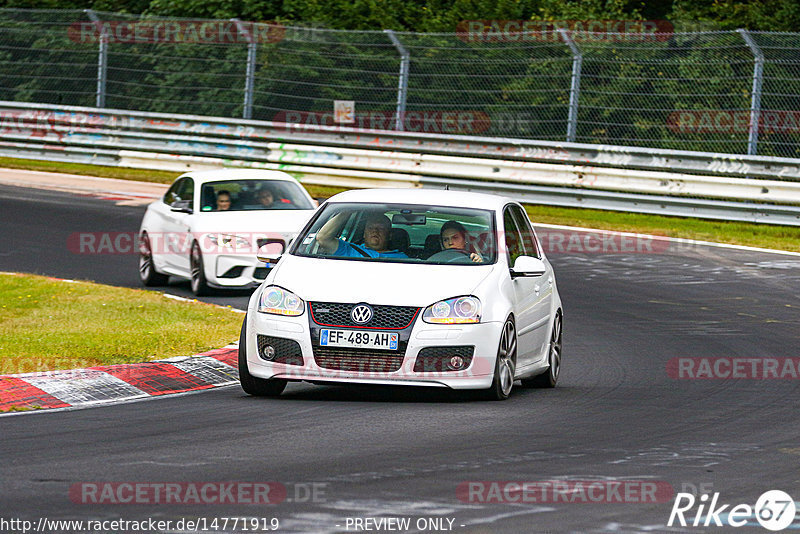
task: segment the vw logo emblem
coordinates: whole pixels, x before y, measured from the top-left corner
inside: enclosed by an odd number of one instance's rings
[[[369,322],[373,317],[373,310],[369,305],[365,304],[359,304],[353,308],[350,315],[353,321],[358,324],[364,324]]]

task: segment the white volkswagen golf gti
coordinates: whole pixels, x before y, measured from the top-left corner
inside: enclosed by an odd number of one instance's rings
[[[278,263],[250,299],[239,342],[239,369],[241,385],[248,395],[278,396],[289,381],[333,382],[427,386],[485,390],[490,399],[507,399],[516,380],[526,387],[554,387],[560,374],[562,343],[562,308],[552,268],[520,203],[494,195],[449,191],[383,189],[349,191],[330,198],[311,219],[286,253],[268,244],[259,250],[259,260]]]
[[[316,203],[294,178],[281,171],[241,169],[190,172],[178,177],[162,198],[149,205],[142,221],[139,236],[139,265],[140,279],[145,286],[165,285],[170,275],[191,280],[192,291],[198,295],[207,294],[210,288],[255,288],[267,275],[269,266],[257,261],[256,252],[263,244],[274,243],[284,246],[296,235],[316,208]]]

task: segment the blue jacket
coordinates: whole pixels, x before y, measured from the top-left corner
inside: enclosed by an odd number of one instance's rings
[[[379,258],[383,257],[388,258],[407,258],[408,256],[398,250],[394,250],[380,253],[365,246],[361,246],[352,244],[340,239],[337,249],[332,256],[347,257],[364,257],[364,254],[357,251],[360,250],[372,258]]]

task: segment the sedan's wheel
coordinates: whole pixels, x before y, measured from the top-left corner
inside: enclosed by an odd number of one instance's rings
[[[546,372],[531,378],[522,380],[522,385],[526,387],[549,388],[554,388],[557,383],[561,367],[562,349],[562,323],[561,314],[555,316],[549,347],[548,360],[549,368]]]
[[[501,334],[496,361],[493,382],[487,393],[489,398],[493,400],[504,400],[509,397],[513,387],[515,371],[517,348],[517,338],[515,326],[513,321],[510,317],[505,323]]]
[[[152,249],[148,235],[143,233],[140,241],[139,270],[140,279],[145,286],[149,287],[166,285],[168,281],[168,275],[163,274],[156,271],[154,266]]]
[[[202,254],[199,245],[196,241],[192,245],[190,255],[191,283],[191,288],[193,293],[198,296],[208,295],[210,290],[205,277]]]
[[[246,331],[247,317],[245,316],[240,335],[238,353],[238,365],[240,384],[245,393],[255,396],[279,396],[283,391],[287,384],[287,380],[273,379],[263,379],[252,376],[249,372],[246,355]]]

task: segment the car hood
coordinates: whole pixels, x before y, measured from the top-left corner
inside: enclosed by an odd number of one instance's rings
[[[193,232],[206,232],[245,235],[249,233],[277,233],[285,235],[296,235],[314,212],[314,210],[266,210],[262,211],[242,211],[201,213],[193,215],[190,224]]]
[[[280,261],[271,282],[293,292],[306,301],[342,302],[349,303],[364,302],[381,305],[426,306],[439,300],[471,293],[493,270],[493,265],[438,265],[387,263],[353,260],[322,259],[285,255]]]

